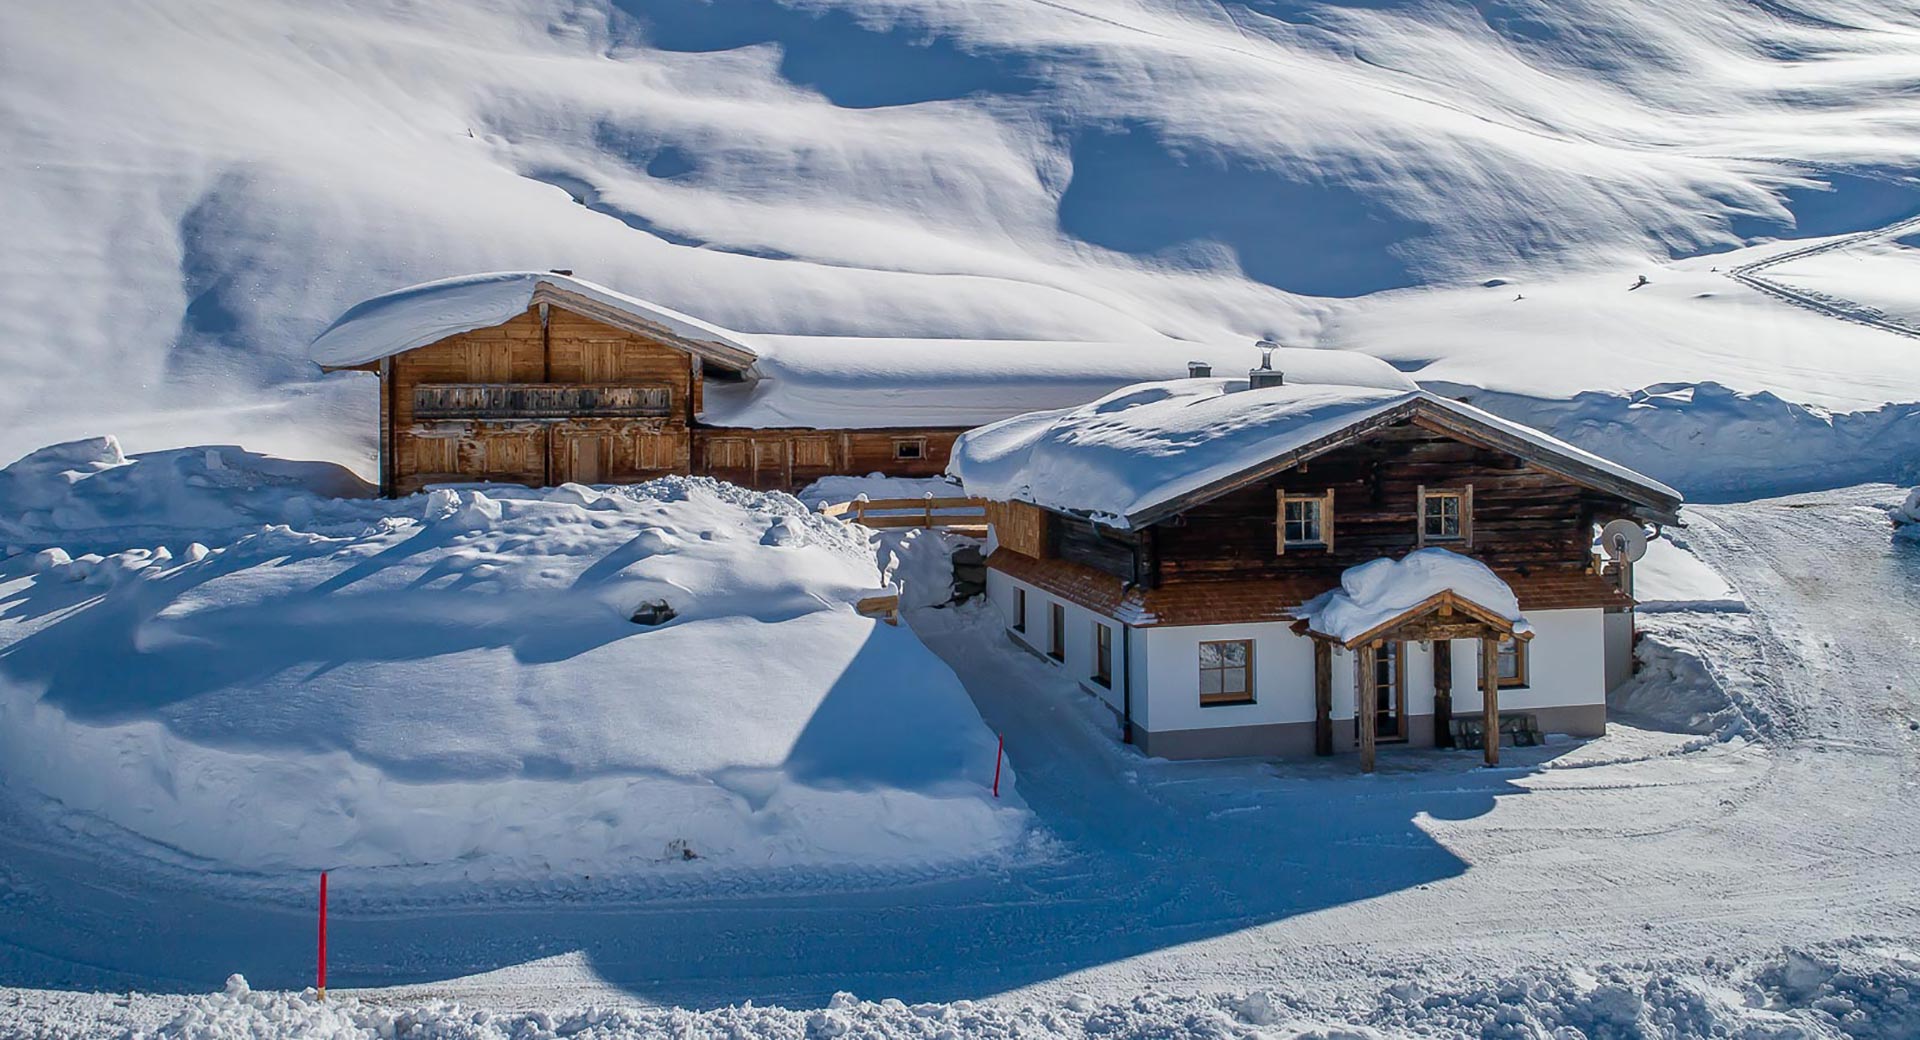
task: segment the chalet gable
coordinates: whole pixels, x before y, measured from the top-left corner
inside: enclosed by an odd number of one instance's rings
[[[1528,467],[1552,474],[1576,485],[1624,500],[1638,518],[1657,523],[1676,523],[1683,496],[1667,486],[1537,431],[1456,401],[1422,391],[1401,402],[1201,486],[1154,503],[1125,517],[1128,528],[1143,528],[1240,489],[1301,466],[1322,455],[1378,436],[1382,431],[1406,422],[1446,438],[1515,456]]]

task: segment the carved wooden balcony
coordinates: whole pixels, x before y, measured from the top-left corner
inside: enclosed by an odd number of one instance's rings
[[[620,418],[672,416],[672,391],[670,387],[593,384],[557,384],[515,383],[507,384],[423,384],[414,389],[414,417],[420,419],[502,420],[589,417]]]

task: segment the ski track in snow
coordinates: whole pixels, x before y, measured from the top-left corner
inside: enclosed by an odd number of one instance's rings
[[[1838,237],[1792,249],[1728,269],[1725,273],[1731,279],[1775,298],[1837,319],[1856,323],[1907,337],[1920,338],[1920,328],[1868,306],[1812,290],[1793,287],[1781,281],[1763,276],[1768,269],[1825,253],[1870,242],[1901,237],[1910,232],[1920,231],[1920,215],[1877,229]]]
[[[1604,740],[1514,752],[1501,769],[1478,769],[1459,756],[1397,748],[1375,777],[1354,776],[1350,760],[1283,765],[1257,761],[1170,763],[1142,759],[1113,740],[1110,718],[1048,665],[1011,648],[980,610],[920,612],[915,626],[963,679],[989,724],[1001,731],[1044,832],[1029,859],[902,884],[849,869],[843,887],[792,893],[786,884],[664,892],[646,902],[555,899],[536,890],[483,894],[467,905],[356,907],[348,891],[333,927],[334,986],[386,986],[364,997],[395,1008],[444,999],[504,1009],[646,1002],[710,1008],[742,1002],[818,1008],[838,991],[913,1001],[991,998],[994,1005],[1133,1000],[1144,990],[1203,995],[1274,989],[1320,1013],[1357,1016],[1390,985],[1444,993],[1512,975],[1613,963],[1751,961],[1806,944],[1912,951],[1919,940],[1920,821],[1914,820],[1920,712],[1907,683],[1920,646],[1920,548],[1890,539],[1886,511],[1899,492],[1877,486],[1772,501],[1691,509],[1690,541],[1752,604],[1751,615],[1663,615],[1658,638],[1695,642],[1759,739],[1719,739],[1617,726]],[[0,982],[48,986],[206,991],[237,969],[264,986],[298,987],[311,969],[311,919],[304,910],[241,903],[178,884],[154,885],[127,864],[101,864],[49,840],[31,845],[10,827],[0,832]],[[61,997],[26,993],[35,1008]]]

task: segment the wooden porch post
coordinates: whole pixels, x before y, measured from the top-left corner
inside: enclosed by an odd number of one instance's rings
[[[1321,756],[1333,755],[1331,684],[1331,671],[1332,649],[1329,643],[1319,639],[1313,640],[1316,719],[1315,738],[1315,754]]]
[[[1498,684],[1497,671],[1498,640],[1494,637],[1482,637],[1480,641],[1480,679],[1483,702],[1483,722],[1485,754],[1485,765],[1498,766],[1500,740],[1497,695]]]
[[[1433,662],[1435,747],[1451,748],[1456,745],[1451,732],[1452,702],[1451,696],[1453,665],[1452,641],[1448,639],[1435,639],[1434,644]]]
[[[1361,770],[1369,774],[1375,770],[1377,727],[1376,679],[1375,675],[1378,646],[1378,642],[1368,642],[1359,648],[1356,658],[1357,677],[1355,703],[1355,714],[1361,760]]]

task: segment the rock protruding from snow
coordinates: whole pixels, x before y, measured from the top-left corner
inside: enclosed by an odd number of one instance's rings
[[[1896,526],[1896,537],[1911,541],[1920,541],[1920,488],[1914,488],[1907,495],[1902,504],[1892,511],[1891,516]]]
[[[1439,547],[1418,550],[1399,560],[1382,558],[1344,570],[1339,587],[1305,602],[1296,613],[1313,632],[1347,643],[1395,618],[1437,594],[1448,591],[1512,623],[1517,634],[1532,630],[1519,609],[1514,591],[1488,567],[1479,561]]]

